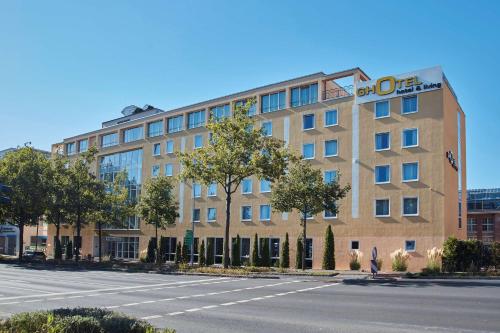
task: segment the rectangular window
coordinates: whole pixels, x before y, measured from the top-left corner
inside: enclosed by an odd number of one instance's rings
[[[197,149],[202,148],[203,144],[203,136],[200,134],[194,136],[194,149]]]
[[[184,119],[183,115],[179,115],[179,116],[169,118],[167,121],[168,123],[168,133],[172,133],[179,132],[183,130],[183,123]]]
[[[338,112],[335,108],[334,110],[329,110],[325,112],[325,120],[324,118],[325,123],[324,126],[326,127],[338,125]]]
[[[303,158],[304,159],[314,159],[315,155],[315,144],[313,143],[309,143],[307,144],[303,144],[302,152]]]
[[[326,157],[330,157],[337,156],[338,154],[338,144],[337,140],[327,140],[329,141],[325,141],[324,149],[324,156]]]
[[[418,162],[413,162],[411,163],[403,163],[402,166],[402,181],[405,182],[418,181],[419,177],[419,169]]]
[[[405,243],[405,251],[410,252],[414,252],[416,249],[416,241],[414,240],[406,240]]]
[[[74,155],[76,152],[76,145],[73,141],[72,143],[67,143],[66,146],[66,153],[69,157],[69,155]]]
[[[418,129],[416,128],[413,128],[409,129],[404,129],[402,133],[402,147],[404,148],[417,147],[419,143],[418,142]]]
[[[87,151],[88,149],[88,139],[83,139],[85,140],[80,140],[79,143],[79,153],[82,153]]]
[[[152,168],[152,177],[156,177],[159,176],[160,170],[160,165],[153,165]]]
[[[402,114],[404,114],[413,113],[418,111],[418,100],[417,95],[413,95],[415,96],[403,97],[402,100]]]
[[[101,146],[102,148],[114,146],[118,144],[118,134],[116,133],[109,133],[111,134],[106,134],[102,136],[101,141]]]
[[[384,132],[382,133],[376,133],[375,136],[375,149],[376,151],[389,150],[390,148],[390,133],[388,132]]]
[[[403,198],[403,215],[406,216],[415,216],[419,214],[419,202],[418,197],[407,197]]]
[[[380,166],[375,166],[375,183],[378,184],[390,183],[390,165],[378,165]]]
[[[280,110],[285,109],[286,102],[285,101],[285,91],[281,91],[275,93],[264,95],[261,96],[261,113],[273,112],[276,111]]]
[[[390,114],[389,101],[381,101],[375,103],[375,117],[376,119],[381,118],[385,118],[390,116]]]
[[[305,114],[307,115],[303,115],[303,130],[315,129],[315,115],[313,114]]]
[[[261,221],[265,221],[270,220],[271,216],[271,210],[270,205],[260,205],[260,219]]]
[[[173,165],[169,163],[167,164],[165,164],[165,176],[173,176]]]
[[[210,207],[212,208],[207,208],[207,221],[210,222],[216,221],[216,217],[217,213],[216,208]]]
[[[388,199],[376,199],[375,202],[375,216],[380,217],[386,217],[390,216],[390,200]]]
[[[469,218],[467,221],[467,231],[472,233],[475,232],[476,232],[476,219],[474,218]]]
[[[163,120],[158,120],[160,121],[153,122],[148,124],[148,137],[154,137],[158,136],[163,135]]]
[[[260,192],[262,193],[271,192],[271,184],[269,180],[263,179],[261,180],[260,181]]]
[[[337,181],[337,171],[335,170],[328,170],[324,172],[324,182],[328,184],[328,183],[332,183]]]
[[[194,210],[193,208],[192,215],[192,221],[195,222],[200,222],[200,210],[199,208],[195,208]]]
[[[262,122],[261,128],[264,136],[272,136],[272,122],[270,121],[265,121],[267,122]]]
[[[123,135],[123,143],[127,143],[143,139],[144,134],[144,130],[143,126],[139,126],[139,127],[132,128],[124,130]]]
[[[216,106],[217,107],[212,107],[210,110],[210,115],[212,120],[216,122],[220,121],[225,118],[228,118],[230,115],[230,107],[229,103],[224,105]]]
[[[244,178],[241,184],[241,193],[244,194],[248,194],[252,193],[252,181],[250,178],[246,178],[245,180]]]
[[[291,89],[291,106],[294,107],[306,105],[316,103],[318,98],[318,83],[308,85]]]
[[[323,215],[325,219],[336,218],[337,218],[337,214],[332,211],[328,210],[325,210]]]
[[[212,197],[217,196],[217,183],[213,183],[209,185],[208,184],[207,191],[207,196]]]
[[[250,238],[241,238],[241,257],[243,262],[245,262],[250,256]]]
[[[172,154],[174,151],[174,141],[172,140],[167,140],[166,143],[166,153],[168,154]]]
[[[360,241],[352,240],[351,243],[351,247],[350,245],[351,250],[358,250],[360,249],[359,242]]]
[[[155,156],[159,156],[161,153],[161,144],[159,143],[155,143],[152,148],[153,148],[152,151],[152,155]]]
[[[492,218],[488,217],[483,220],[482,227],[482,231],[487,232],[493,232],[494,228],[494,226]]]
[[[205,110],[200,110],[202,111],[197,111],[189,113],[188,116],[188,128],[190,129],[204,126],[205,124]]]
[[[201,196],[201,184],[195,183],[193,183],[192,188],[192,192],[193,198],[200,198]]]
[[[241,209],[241,220],[244,221],[251,221],[252,219],[252,207],[250,206],[242,206]]]
[[[247,115],[250,116],[254,116],[256,113],[256,104],[255,102],[251,104],[251,105],[247,112]],[[245,99],[246,100],[242,100],[235,102],[235,109],[241,108],[246,106],[247,100]]]
[[[273,263],[280,259],[280,239],[278,238],[270,238],[269,245],[270,243],[270,256]]]

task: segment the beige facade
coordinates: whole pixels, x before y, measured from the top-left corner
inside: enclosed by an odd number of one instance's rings
[[[235,102],[248,98],[256,97],[256,125],[261,126],[269,121],[272,125],[272,135],[285,141],[288,147],[299,154],[303,154],[304,145],[314,144],[314,153],[309,162],[325,171],[338,171],[340,183],[354,186],[347,197],[339,202],[340,211],[337,217],[329,217],[319,214],[308,220],[308,237],[312,239],[310,261],[313,268],[321,268],[324,235],[327,225],[332,225],[335,236],[335,251],[338,269],[348,269],[349,251],[357,247],[363,252],[362,269],[368,269],[371,250],[375,245],[384,263],[383,270],[390,270],[390,252],[407,246],[411,251],[410,270],[417,270],[426,265],[426,251],[434,246],[440,247],[450,234],[465,239],[466,225],[459,222],[459,200],[461,200],[461,216],[467,216],[465,197],[459,198],[459,176],[462,188],[466,188],[465,117],[449,84],[444,76],[439,87],[387,98],[380,96],[374,101],[360,103],[361,98],[355,96],[360,82],[370,80],[364,72],[357,68],[351,70],[330,74],[319,73],[227,96],[166,112],[144,113],[145,117],[127,116],[107,123],[102,129],[73,137],[53,146],[54,152],[62,149],[67,152],[68,144],[74,143],[78,152],[78,141],[88,139],[88,145],[96,144],[100,150],[96,170],[103,170],[100,157],[127,151],[142,150],[140,182],[152,177],[153,167],[158,166],[162,175],[170,164],[176,176],[180,167],[174,153],[167,153],[167,141],[173,140],[174,151],[188,151],[194,149],[195,135],[201,135],[203,144],[207,144],[208,134],[204,126],[189,128],[188,113],[205,110],[204,123],[208,122],[212,107],[229,104],[232,112]],[[250,253],[254,235],[279,240],[280,248],[287,232],[290,238],[291,261],[293,266],[295,256],[296,240],[301,230],[298,213],[283,214],[273,211],[269,220],[260,219],[261,205],[268,205],[270,193],[261,192],[259,179],[252,178],[252,193],[237,193],[233,199],[231,215],[231,235],[250,239]],[[160,234],[182,241],[186,230],[191,228],[193,207],[200,210],[200,221],[195,223],[195,237],[206,240],[213,237],[223,238],[225,203],[222,189],[218,188],[215,196],[209,196],[207,187],[202,185],[201,196],[193,200],[192,183],[176,183],[176,191],[181,210],[178,222]],[[140,223],[138,228],[127,230],[107,230],[105,238],[116,256],[123,256],[123,247],[135,248],[127,237],[138,237],[139,250],[133,257],[141,256],[154,232],[152,227]],[[96,254],[97,245],[95,229],[90,226],[84,229],[82,254]],[[124,144],[124,130],[137,126],[143,127],[144,138]],[[417,179],[403,182],[403,163],[418,163]],[[390,165],[390,179],[378,185],[375,180],[375,167]],[[403,133],[404,129],[417,129],[417,143],[407,148],[403,147]],[[376,134],[389,132],[390,147],[376,152]],[[284,91],[285,98],[280,109],[280,94],[269,97],[279,109],[268,113],[265,95]],[[120,142],[109,147],[102,147],[102,135],[116,132]],[[183,114],[182,130],[172,133],[169,129],[168,120]],[[388,101],[389,116],[375,118],[376,103]],[[148,137],[149,124],[162,119],[162,135]],[[405,99],[405,103],[416,103],[416,112],[403,113],[403,98],[416,96],[416,100]],[[252,218],[247,221],[242,221],[242,206],[251,206]],[[216,208],[215,221],[208,221],[208,208]],[[379,203],[383,212],[388,202],[389,214],[376,214],[376,207]],[[160,155],[153,156],[154,145],[160,143]],[[64,228],[61,235],[72,235],[74,231],[70,228]],[[301,97],[298,107],[296,97],[297,87],[304,87],[299,93]],[[340,85],[347,77],[353,81],[349,86]],[[455,162],[448,158],[447,152],[452,152]],[[304,129],[304,124],[312,124],[312,128]],[[55,231],[49,229],[49,240]]]

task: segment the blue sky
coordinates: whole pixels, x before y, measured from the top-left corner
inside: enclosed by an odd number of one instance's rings
[[[467,147],[468,187],[499,187],[500,143],[498,137],[500,118],[499,68],[498,57],[500,50],[500,2],[488,1],[385,1],[184,1],[0,1],[0,149],[20,145],[29,140],[37,148],[48,149],[51,144],[73,135],[99,128],[101,121],[116,118],[123,107],[132,104],[140,106],[147,104],[168,109],[318,71],[331,72],[359,66],[373,78],[441,64],[467,116]]]

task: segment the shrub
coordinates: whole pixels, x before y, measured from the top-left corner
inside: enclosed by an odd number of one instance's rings
[[[146,262],[151,263],[155,262],[156,254],[156,238],[152,237],[153,238],[150,238],[148,245],[146,258]]]
[[[66,244],[65,259],[67,260],[71,260],[73,257],[73,246],[72,241],[70,241]]]
[[[207,244],[207,248],[206,265],[209,266],[210,266],[214,264],[214,248],[213,239],[208,239]]]
[[[205,243],[203,239],[200,246],[199,255],[199,266],[202,267],[206,265],[205,250]]]
[[[335,268],[334,244],[334,237],[331,226],[329,224],[328,226],[325,235],[325,245],[323,259],[322,268],[326,270],[334,270]]]
[[[257,232],[254,237],[253,248],[252,253],[252,257],[251,262],[252,266],[256,266],[256,267],[260,265],[258,251],[258,237]]]
[[[290,264],[289,245],[289,238],[288,233],[286,233],[285,240],[283,245],[282,250],[280,265],[281,268],[289,268]]]
[[[493,242],[491,246],[492,260],[492,264],[495,269],[500,269],[500,242]]]
[[[381,258],[377,258],[376,260],[377,270],[380,272],[382,269],[383,264],[383,260]]]
[[[176,248],[175,259],[175,263],[178,264],[182,262],[182,247],[180,241],[177,244]]]
[[[441,270],[441,263],[443,255],[443,250],[436,247],[431,248],[433,249],[427,250],[427,266],[426,268],[427,272],[432,273],[439,273]]]
[[[297,239],[296,248],[296,266],[295,264],[296,269],[302,269],[302,262],[303,248],[302,237],[300,234]]]
[[[443,270],[449,272],[476,272],[483,268],[487,268],[494,263],[494,254],[493,247],[488,247],[481,242],[476,240],[459,240],[453,237],[449,237],[443,245]]]
[[[182,263],[188,263],[190,260],[190,248],[188,251],[188,245],[184,242],[182,245]]]
[[[399,249],[390,254],[392,261],[392,270],[395,271],[402,272],[407,270],[408,262],[410,256],[408,252],[402,249]]]
[[[241,266],[241,257],[240,252],[241,242],[239,234],[238,233],[236,239],[234,239],[232,249],[232,266],[238,267]]]
[[[349,254],[350,256],[350,260],[349,265],[351,270],[359,270],[361,267],[361,259],[363,255],[363,253],[359,250],[351,250]]]
[[[54,245],[54,259],[57,260],[61,260],[62,258],[62,250],[61,243],[59,238],[55,238]]]
[[[260,266],[265,267],[270,267],[270,258],[269,239],[267,238],[262,238],[261,241],[261,251]]]

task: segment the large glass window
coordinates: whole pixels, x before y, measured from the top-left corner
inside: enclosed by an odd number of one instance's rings
[[[163,135],[163,120],[159,120],[148,124],[148,137],[154,137],[158,136]]]
[[[252,181],[250,178],[246,178],[245,180],[244,178],[241,184],[241,193],[244,194],[248,194],[252,193]]]
[[[270,220],[271,216],[271,210],[270,205],[260,205],[260,219],[261,221]]]
[[[291,89],[291,106],[294,107],[316,103],[318,98],[318,83],[308,85]]]
[[[118,144],[118,134],[116,133],[109,133],[111,134],[106,134],[102,136],[101,141],[101,147],[103,148],[113,146]]]
[[[172,133],[179,132],[183,130],[183,123],[184,119],[183,115],[179,115],[179,116],[169,118],[168,121],[168,133]]]
[[[328,183],[332,183],[337,181],[337,171],[335,170],[328,170],[324,172],[324,182],[328,184]]]
[[[194,183],[192,188],[193,194],[193,198],[197,198],[201,197],[201,185],[202,184]]]
[[[159,143],[155,143],[152,148],[152,155],[155,156],[159,156],[161,153],[161,144]]]
[[[139,237],[116,237],[108,242],[108,252],[111,256],[115,258],[126,259],[138,259],[139,255]]]
[[[338,125],[338,112],[335,108],[334,110],[329,110],[325,112],[325,117],[324,122],[325,122],[324,126],[327,127],[331,126]]]
[[[254,116],[256,113],[256,104],[254,101],[254,104],[253,102],[248,110],[247,115],[250,116]],[[243,100],[235,102],[235,109],[244,107],[245,105],[246,107],[247,100]]]
[[[271,192],[271,183],[270,181],[265,179],[261,179],[260,182],[260,192],[263,193],[267,192]]]
[[[476,231],[476,219],[474,218],[469,218],[467,221],[467,231],[471,233],[477,232]]]
[[[378,165],[380,166],[375,166],[375,183],[380,184],[389,183],[390,181],[390,165]]]
[[[250,254],[250,238],[241,238],[241,258],[243,263],[244,263],[249,260]]]
[[[174,151],[174,141],[172,140],[167,140],[166,143],[166,153],[168,154],[172,154]]]
[[[418,129],[416,128],[412,128],[410,129],[404,129],[402,133],[402,147],[405,148],[415,147],[418,146]]]
[[[338,144],[337,140],[327,140],[326,142],[325,140],[324,151],[324,156],[327,157],[337,156],[338,154]]]
[[[242,206],[241,209],[241,220],[244,221],[251,221],[252,219],[252,207],[250,206]]]
[[[402,166],[402,182],[418,181],[419,175],[419,169],[418,162],[413,162],[411,163],[403,163]]]
[[[494,228],[494,224],[492,218],[488,217],[484,219],[482,223],[482,231],[487,232],[493,232]]]
[[[303,130],[315,129],[315,115],[313,114],[305,114],[307,115],[303,115]]]
[[[385,132],[381,133],[376,133],[375,136],[375,149],[376,151],[385,150],[389,150],[390,148],[390,133],[388,132]]]
[[[304,159],[314,159],[315,153],[315,144],[313,143],[306,143],[308,144],[303,144],[302,154]]]
[[[88,149],[88,139],[84,139],[79,141],[79,153],[82,153],[87,151]]]
[[[217,107],[212,107],[210,110],[211,115],[211,119],[216,122],[217,122],[221,120],[230,116],[230,107],[229,103],[224,105],[216,106]]]
[[[126,143],[136,141],[142,139],[143,139],[144,130],[143,126],[139,126],[139,127],[132,128],[124,130],[123,135],[123,142]]]
[[[390,216],[390,203],[389,199],[376,199],[375,202],[375,216],[379,217],[383,217]]]
[[[270,238],[269,244],[270,246],[270,250],[271,264],[273,265],[279,260],[280,256],[280,239],[278,238]]]
[[[165,176],[173,176],[173,165],[171,163],[167,163],[166,165],[165,163]]]
[[[207,191],[207,196],[211,197],[216,196],[217,196],[217,183],[213,183],[209,185],[208,184]]]
[[[413,113],[418,111],[418,99],[416,95],[413,96],[405,97],[402,98],[402,113],[404,114]]]
[[[194,136],[194,149],[202,148],[203,144],[203,136],[200,134]]]
[[[418,197],[406,197],[404,198],[403,199],[403,215],[407,215],[411,216],[418,215],[419,206],[418,205]]]
[[[270,121],[265,121],[267,122],[262,122],[262,131],[264,136],[272,136],[272,122]]]
[[[75,142],[71,142],[73,143],[67,143],[66,146],[66,153],[69,157],[69,155],[74,155],[76,152],[76,146]]]
[[[286,102],[285,99],[285,91],[281,91],[275,93],[264,95],[261,96],[261,112],[264,113],[276,111],[280,110],[285,109]]]
[[[216,219],[217,213],[216,208],[210,207],[211,208],[207,208],[207,221],[211,222],[216,221]]]
[[[152,168],[152,177],[158,177],[160,173],[160,165],[153,165]]]
[[[194,128],[201,127],[205,125],[205,121],[206,117],[205,114],[205,110],[201,110],[201,111],[192,112],[188,114],[188,127],[189,129]]]
[[[385,101],[376,102],[375,105],[375,118],[384,118],[389,117],[390,113],[389,108],[389,101]]]

